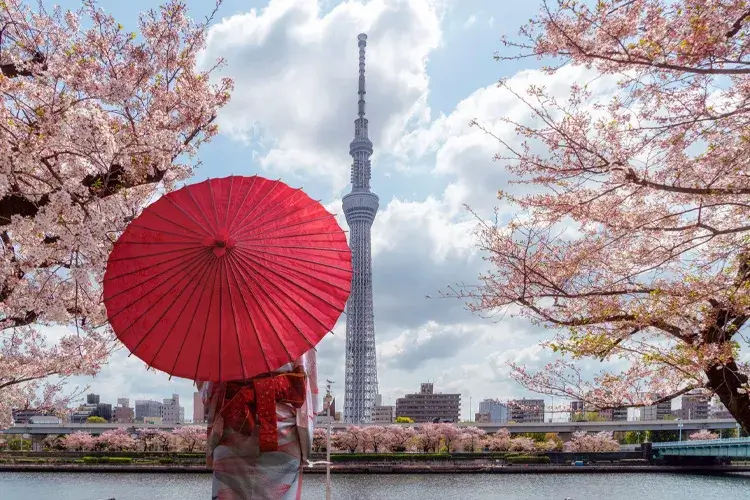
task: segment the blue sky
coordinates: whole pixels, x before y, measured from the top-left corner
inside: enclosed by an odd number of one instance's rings
[[[284,0],[254,1],[226,0],[213,26],[203,60],[228,59],[223,73],[236,79],[232,102],[219,114],[220,135],[198,153],[202,163],[195,180],[232,174],[262,175],[300,186],[338,212],[341,196],[347,192],[350,163],[348,148],[356,115],[357,33],[368,32],[368,114],[374,148],[372,188],[381,198],[381,208],[373,229],[373,264],[377,344],[380,386],[386,404],[405,393],[418,391],[420,382],[434,380],[436,391],[462,393],[464,419],[482,398],[528,395],[508,377],[507,360],[540,366],[550,358],[535,345],[545,335],[524,320],[509,316],[494,321],[470,315],[460,302],[425,298],[456,282],[474,282],[484,265],[470,233],[476,224],[462,206],[466,202],[482,213],[489,213],[497,203],[495,192],[507,188],[508,175],[492,158],[500,145],[468,124],[475,117],[511,142],[514,132],[498,120],[507,115],[522,122],[529,112],[495,83],[504,76],[520,89],[532,83],[544,83],[563,92],[571,82],[586,76],[580,68],[569,68],[552,78],[537,72],[538,60],[498,63],[492,58],[502,34],[512,34],[537,11],[537,2],[491,2],[484,0],[354,0],[342,3],[325,0]],[[166,375],[145,370],[142,363],[120,351],[96,378],[77,380],[113,403],[117,397],[162,399],[177,391],[186,402],[186,415],[192,415],[191,382],[168,379]],[[337,396],[343,398],[344,330],[342,322],[319,346],[319,379],[334,378]],[[136,30],[137,13],[159,3],[145,0],[103,1],[99,3],[129,30]],[[213,1],[188,1],[193,17],[203,17]],[[60,4],[65,8],[76,7],[78,2],[67,0]],[[507,217],[509,207],[499,207]]]

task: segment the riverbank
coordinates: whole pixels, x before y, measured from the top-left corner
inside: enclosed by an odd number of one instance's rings
[[[585,466],[555,465],[514,465],[458,466],[399,464],[390,465],[366,464],[349,464],[345,465],[332,465],[331,474],[564,474],[623,473],[627,474],[640,473],[669,473],[715,475],[731,473],[750,473],[750,466],[675,466],[653,465],[589,465]],[[109,473],[211,473],[210,469],[204,466],[190,465],[127,465],[105,464],[60,464],[0,463],[0,472]],[[318,474],[325,473],[325,466],[319,465],[313,467],[305,467],[304,474]]]

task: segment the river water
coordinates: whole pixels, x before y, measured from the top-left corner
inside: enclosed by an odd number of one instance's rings
[[[333,475],[333,500],[563,500],[567,498],[574,500],[689,500],[735,500],[750,499],[750,476],[714,477],[661,474],[542,474],[536,475],[480,474],[442,475],[337,475]],[[210,500],[211,476],[207,474],[81,473],[32,473],[0,472],[0,500],[102,500],[112,498],[120,500]],[[325,475],[304,475],[304,500],[323,500]]]

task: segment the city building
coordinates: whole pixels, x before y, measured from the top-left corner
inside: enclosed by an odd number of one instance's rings
[[[476,412],[474,418],[474,422],[477,423],[491,423],[490,420],[490,414],[488,413],[482,413]]]
[[[673,415],[677,418],[685,420],[704,420],[709,418],[709,399],[706,395],[698,393],[689,393],[681,396],[681,408],[673,410]]]
[[[184,407],[180,406],[179,395],[174,393],[171,398],[165,398],[162,403],[160,415],[163,423],[167,424],[184,423]]]
[[[133,423],[135,420],[134,408],[127,406],[119,406],[119,405],[114,408],[114,413],[113,418],[114,422],[119,423]]]
[[[437,422],[459,422],[461,398],[460,394],[448,394],[434,393],[433,387],[433,383],[421,383],[420,392],[416,394],[408,394],[403,397],[396,400],[396,418],[401,417],[407,417],[412,419],[416,423]]]
[[[655,405],[646,406],[641,409],[641,420],[645,421],[664,420],[669,420],[675,418],[672,414],[672,402],[671,401],[662,402]]]
[[[382,395],[377,394],[372,413],[371,423],[375,424],[386,425],[394,422],[395,414],[395,406],[383,405],[382,402]]]
[[[709,407],[709,419],[732,419],[734,418],[728,410],[723,404],[718,396],[714,396],[711,400]]]
[[[207,408],[204,406],[201,393],[199,392],[194,392],[193,397],[193,423],[200,423],[207,422]]]
[[[145,418],[161,418],[161,409],[162,403],[157,401],[149,400],[135,400],[135,413],[136,421],[143,422]]]
[[[98,416],[95,413],[97,409],[98,404],[91,403],[87,403],[74,410],[71,414],[70,418],[70,422],[75,424],[78,423],[85,423],[88,418],[92,416]]]
[[[508,423],[508,406],[496,399],[486,399],[479,402],[478,415],[487,415],[486,419],[482,416],[482,421],[486,421],[490,423]]]
[[[574,401],[571,401],[570,406],[570,421],[581,421],[585,416],[585,404],[583,401],[578,400]]]
[[[509,413],[508,420],[516,423],[537,422],[544,422],[545,414],[545,403],[543,399],[524,399],[510,400],[507,404]]]
[[[100,396],[96,394],[87,394],[86,399],[86,404],[89,405],[96,405],[100,403]]]
[[[371,228],[379,206],[379,197],[370,191],[372,143],[368,136],[368,121],[365,117],[365,53],[367,36],[361,33],[358,37],[359,56],[358,117],[355,121],[355,134],[350,146],[350,154],[353,160],[351,171],[352,191],[343,197],[343,209],[349,228],[349,241],[352,251],[352,270],[351,292],[346,308],[346,345],[344,418],[346,422],[357,424],[370,422],[378,388],[372,284],[371,245]]]
[[[120,407],[130,407],[130,399],[128,398],[118,398],[117,401],[117,406]]]
[[[113,415],[112,410],[112,405],[108,403],[98,403],[92,413],[92,416],[97,416],[103,418],[108,421],[108,422],[112,420]]]
[[[31,417],[40,416],[48,416],[53,414],[44,410],[32,409],[12,409],[12,418],[15,424],[28,424]]]

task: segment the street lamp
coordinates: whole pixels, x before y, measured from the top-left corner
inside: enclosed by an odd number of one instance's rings
[[[330,470],[331,460],[330,456],[331,442],[331,403],[333,399],[331,392],[331,386],[334,382],[330,380],[327,380],[327,392],[326,396],[327,416],[327,427],[326,450],[326,500],[331,500],[331,491]]]
[[[683,424],[682,419],[677,419],[679,432],[679,441],[681,442]]]

